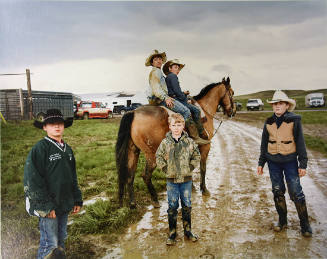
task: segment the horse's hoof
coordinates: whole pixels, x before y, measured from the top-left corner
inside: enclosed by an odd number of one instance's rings
[[[203,191],[202,189],[202,195],[205,196],[210,196],[210,193],[206,187]]]
[[[161,207],[158,201],[153,201],[153,204],[154,208],[160,208]]]

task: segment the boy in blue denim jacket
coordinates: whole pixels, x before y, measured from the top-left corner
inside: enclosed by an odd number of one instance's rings
[[[275,206],[279,216],[279,222],[274,226],[274,230],[278,232],[287,227],[287,208],[284,194],[286,190],[284,182],[284,175],[286,180],[290,197],[295,204],[300,221],[302,235],[308,237],[312,237],[312,230],[309,221],[305,197],[300,182],[300,178],[306,174],[307,160],[307,154],[302,130],[301,117],[291,112],[296,106],[295,100],[289,99],[285,93],[281,91],[276,91],[272,100],[267,103],[272,104],[274,115],[266,120],[262,134],[261,147],[261,152],[258,164],[257,173],[262,176],[265,162],[268,162],[270,177],[272,184],[272,190],[274,197]]]
[[[168,119],[170,131],[166,134],[166,138],[162,141],[157,150],[156,155],[156,160],[158,168],[162,170],[166,174],[167,180],[168,213],[169,231],[169,236],[166,243],[168,245],[174,245],[177,234],[176,230],[177,222],[177,210],[179,206],[179,198],[181,199],[184,234],[186,237],[194,242],[198,240],[197,235],[193,234],[191,230],[191,204],[192,182],[192,172],[200,163],[200,153],[198,147],[192,139],[188,137],[187,133],[183,131],[185,124],[184,118],[179,114],[172,114]]]
[[[24,190],[26,198],[26,210],[30,215],[39,217],[40,243],[37,259],[48,258],[65,258],[64,246],[64,242],[67,236],[67,225],[68,215],[71,210],[74,214],[79,212],[82,205],[82,196],[77,181],[75,160],[72,149],[62,140],[64,129],[72,125],[73,120],[64,120],[63,116],[58,109],[52,109],[47,111],[43,122],[35,121],[34,126],[47,132],[47,136],[38,142],[32,149],[28,155],[25,166],[24,173]]]

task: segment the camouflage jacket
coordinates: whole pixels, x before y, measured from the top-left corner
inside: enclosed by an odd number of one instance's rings
[[[150,102],[156,102],[156,104],[158,104],[163,101],[164,101],[167,96],[168,98],[168,91],[164,76],[162,72],[159,68],[153,67],[149,75],[149,84],[150,88],[148,92],[148,98],[151,105],[152,103]]]
[[[188,137],[188,135],[185,131],[177,143],[173,138],[171,132],[167,132],[165,140],[164,138],[158,148],[156,154],[156,162],[158,167],[165,172],[168,178],[173,179],[174,183],[180,183],[184,182],[184,177],[192,177],[192,171],[199,165],[200,161],[200,153],[198,147],[192,139]]]

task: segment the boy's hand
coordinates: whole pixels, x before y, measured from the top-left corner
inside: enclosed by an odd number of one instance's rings
[[[306,175],[306,169],[299,168],[298,171],[300,177],[302,177]]]
[[[172,108],[174,105],[173,99],[169,97],[165,99],[166,105],[170,108]]]
[[[50,211],[50,212],[47,216],[47,218],[56,218],[55,210],[54,210]]]
[[[258,166],[257,169],[257,173],[258,175],[262,175],[263,173],[263,167],[262,166]]]
[[[81,207],[79,206],[74,206],[73,209],[72,214],[75,214],[79,212]]]

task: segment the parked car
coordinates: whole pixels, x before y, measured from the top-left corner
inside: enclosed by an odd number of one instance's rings
[[[325,106],[325,98],[323,93],[312,93],[305,96],[305,103],[306,107],[321,107]]]
[[[87,101],[81,101],[77,106],[76,117],[79,118],[86,119],[86,120],[90,118],[111,118],[113,117],[112,112],[109,108],[106,108],[101,102]]]
[[[242,110],[242,103],[238,102],[235,102],[236,108],[237,112],[238,111]]]
[[[247,105],[246,106],[248,111],[251,110],[264,110],[264,105],[261,99],[248,99]]]
[[[133,110],[139,107],[139,106],[143,106],[142,105],[141,103],[132,103],[129,107],[125,106],[124,107],[120,109],[120,114],[124,114],[129,111]]]
[[[114,105],[113,109],[113,113],[118,114],[120,114],[121,110],[126,106],[122,105]]]

